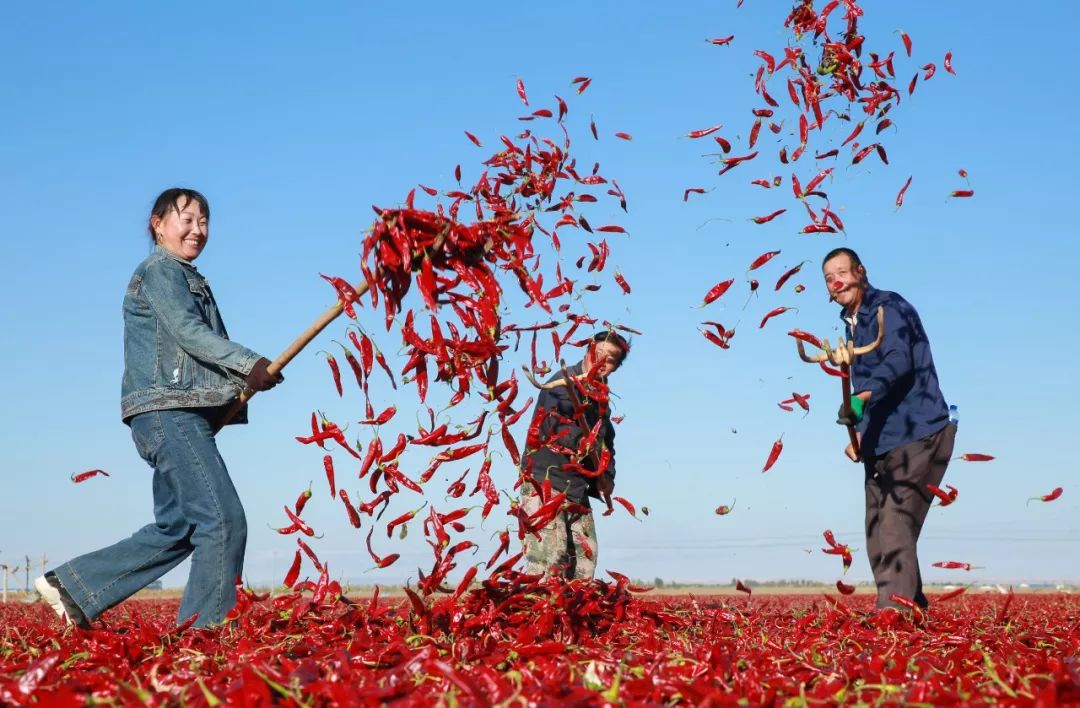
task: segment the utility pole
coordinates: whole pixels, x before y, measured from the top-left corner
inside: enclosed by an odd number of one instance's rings
[[[44,575],[46,571],[48,559],[47,554],[43,552],[41,560],[41,575]]]
[[[31,560],[28,554],[25,557],[25,592],[29,593],[30,589],[29,578]]]
[[[5,605],[7,601],[8,585],[8,572],[9,568],[7,564],[0,564],[0,571],[3,575],[2,582],[2,601]]]

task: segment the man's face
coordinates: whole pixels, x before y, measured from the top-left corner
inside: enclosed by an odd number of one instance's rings
[[[860,301],[865,287],[864,275],[865,271],[863,267],[853,265],[850,256],[844,252],[825,262],[823,269],[823,273],[827,289],[833,299],[844,307],[849,308]]]
[[[595,363],[599,362],[601,378],[605,378],[617,369],[621,363],[623,355],[622,349],[611,342],[600,341],[592,343],[585,359],[585,372],[589,371]]]

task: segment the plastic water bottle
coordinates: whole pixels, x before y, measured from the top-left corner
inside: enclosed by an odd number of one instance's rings
[[[958,425],[959,420],[958,413],[958,407],[955,405],[949,405],[949,419],[950,423],[954,425]]]

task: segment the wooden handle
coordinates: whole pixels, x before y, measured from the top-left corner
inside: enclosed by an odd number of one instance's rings
[[[267,368],[267,372],[273,376],[277,375],[316,337],[343,312],[343,305],[340,299],[324,312],[275,359]],[[231,404],[218,424],[215,433],[232,420],[243,406],[257,392],[249,388],[245,387],[236,400]],[[357,295],[362,296],[370,289],[370,283],[366,280],[355,288]]]
[[[851,398],[852,390],[850,378],[850,366],[845,364],[841,368],[842,375],[841,382],[843,399],[842,408],[844,415],[850,417],[853,413],[851,406]],[[861,454],[859,441],[857,433],[853,425],[847,425],[847,429],[850,441],[852,447],[857,461],[861,458]]]

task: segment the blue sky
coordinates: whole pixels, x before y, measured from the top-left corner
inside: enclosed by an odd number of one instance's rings
[[[10,103],[0,117],[0,201],[6,222],[2,367],[7,375],[0,425],[7,509],[0,522],[0,562],[47,554],[54,563],[120,539],[151,520],[150,477],[117,413],[122,357],[121,299],[131,271],[147,252],[145,217],[158,191],[176,184],[200,188],[212,201],[211,241],[197,265],[209,277],[233,338],[272,358],[331,302],[319,271],[359,278],[356,257],[372,204],[393,205],[418,182],[450,188],[456,163],[474,180],[484,157],[461,132],[474,132],[489,146],[523,125],[514,80],[523,78],[534,107],[554,107],[553,93],[572,99],[568,121],[582,165],[598,160],[629,196],[629,215],[603,200],[589,216],[592,223],[622,223],[631,236],[611,238],[612,260],[634,287],[627,298],[606,278],[589,311],[642,329],[631,358],[614,380],[625,422],[618,428],[619,493],[652,512],[639,523],[622,514],[598,519],[602,568],[679,581],[839,577],[839,562],[819,552],[823,529],[862,549],[862,471],[841,456],[845,432],[832,421],[839,395],[836,381],[799,362],[786,331],[794,326],[835,337],[835,310],[826,303],[816,264],[836,244],[858,249],[876,286],[899,291],[917,307],[929,332],[944,394],[961,412],[957,450],[996,454],[991,464],[953,463],[945,480],[961,489],[955,506],[931,511],[920,548],[926,580],[1080,581],[1074,453],[1080,375],[1068,364],[1078,345],[1074,271],[1080,252],[1073,213],[1078,140],[1066,128],[1078,104],[1060,70],[1072,64],[1072,9],[1065,3],[1040,4],[1039,13],[1002,13],[974,0],[916,5],[869,3],[862,28],[872,46],[901,51],[898,26],[914,37],[915,59],[897,58],[900,86],[926,60],[939,63],[938,75],[890,114],[899,128],[884,136],[891,163],[840,164],[828,188],[849,236],[800,236],[795,209],[762,227],[747,220],[794,201],[746,184],[759,170],[745,166],[720,177],[706,157],[716,143],[678,138],[690,130],[723,122],[725,136],[743,143],[751,121],[753,49],[781,52],[783,10],[752,0],[736,12],[734,1],[719,3],[372,4],[324,3],[315,11],[286,3],[151,5],[136,3],[7,8],[0,32],[0,70]],[[341,420],[361,417],[357,394],[338,401],[320,355],[344,330],[336,325],[286,370],[287,384],[253,401],[252,425],[221,435],[220,446],[245,503],[251,527],[246,575],[254,583],[280,579],[294,547],[267,527],[283,525],[282,505],[315,480],[310,521],[327,534],[315,545],[336,574],[362,582],[400,582],[429,560],[418,527],[404,541],[380,539],[379,552],[400,551],[404,558],[386,571],[371,572],[363,542],[325,492],[320,455],[294,442],[314,408]],[[762,293],[743,312],[745,267],[759,252],[783,250],[762,272]],[[719,351],[697,333],[703,318],[741,324],[730,351]],[[775,276],[805,258],[802,295],[772,293]],[[692,310],[712,283],[730,277],[741,281],[707,310]],[[811,415],[784,413],[774,404],[794,391],[811,393]],[[927,567],[936,560],[962,560],[986,567],[967,576]],[[416,400],[380,390],[375,404],[397,403],[408,428]],[[949,200],[960,167],[969,171],[975,199]],[[770,445],[782,432],[786,450],[768,475],[759,472]],[[1024,506],[1027,498],[1063,484],[1066,494],[1054,504]],[[761,314],[778,305],[799,306],[760,331]],[[68,476],[93,467],[113,475],[73,486]],[[483,540],[506,524],[500,509],[474,536]],[[496,481],[508,488],[514,473],[505,458],[496,460]],[[588,92],[574,97],[568,81],[579,74],[594,78]],[[915,177],[902,210],[892,204],[907,176]],[[870,578],[860,550],[848,579]],[[941,71],[941,56],[951,49],[958,77]],[[737,40],[721,49],[702,40],[730,34]],[[166,585],[182,584],[186,565],[165,576]],[[719,518],[712,509],[735,499],[735,512]],[[713,190],[682,203],[685,187]],[[596,118],[602,140],[588,137],[589,115]]]

